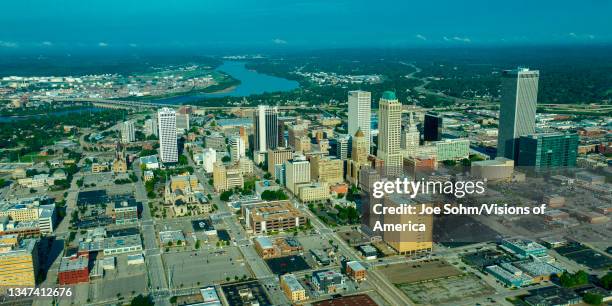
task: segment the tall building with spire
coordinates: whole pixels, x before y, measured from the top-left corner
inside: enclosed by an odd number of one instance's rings
[[[370,153],[371,131],[371,94],[370,92],[358,90],[359,91],[349,91],[348,96],[348,133],[352,136],[360,129],[365,136],[367,144],[368,154]]]
[[[386,90],[383,94],[379,104],[379,123],[378,150],[377,155],[384,163],[384,174],[389,175],[400,175],[402,168],[402,155],[400,151],[401,129],[401,123],[402,105],[398,100],[394,92]]]
[[[535,133],[535,120],[537,100],[539,76],[539,71],[526,68],[519,68],[515,70],[507,70],[502,73],[502,81],[501,98],[497,152],[497,157],[504,157],[517,161],[519,137]]]
[[[176,113],[173,109],[167,108],[163,108],[159,110],[157,115],[159,132],[159,148],[160,158],[163,163],[174,163],[178,162],[178,147],[176,123]]]
[[[364,134],[359,128],[356,133],[352,137],[352,145],[351,158],[347,166],[347,177],[348,181],[356,185],[358,184],[359,176],[359,172],[362,166],[368,164],[368,143],[366,140]]]
[[[420,133],[414,120],[412,111],[411,113],[410,111],[408,124],[405,127],[403,132],[401,136],[401,147],[406,153],[407,157],[412,157],[416,155],[420,141]]]

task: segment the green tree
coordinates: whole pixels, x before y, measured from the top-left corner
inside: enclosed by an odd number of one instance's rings
[[[606,289],[607,290],[611,290],[612,288],[612,272],[608,272],[605,276],[603,276],[600,280],[602,287]]]
[[[581,270],[573,274],[568,272],[564,272],[561,276],[559,280],[560,284],[564,287],[568,288],[587,284],[588,282],[588,278],[589,274],[584,271]]]
[[[186,156],[182,155],[180,155],[178,161],[179,165],[186,165],[188,164],[188,160]]]
[[[603,296],[600,294],[595,293],[587,292],[583,297],[584,302],[591,305],[601,305],[603,302]]]
[[[227,202],[229,201],[231,196],[233,195],[233,191],[231,190],[227,190],[229,191],[223,191],[225,192],[221,193],[220,198],[222,201]]]
[[[150,296],[144,296],[141,294],[137,295],[139,296],[134,297],[130,303],[131,306],[153,306],[154,304],[155,303],[151,300]]]

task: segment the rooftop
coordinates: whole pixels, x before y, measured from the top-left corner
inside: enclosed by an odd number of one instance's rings
[[[386,91],[384,92],[383,93],[382,98],[388,100],[397,100],[395,92],[391,91]]]
[[[61,260],[59,271],[61,272],[70,271],[81,270],[87,268],[89,259],[88,256],[80,256],[76,257],[63,257]]]
[[[285,283],[289,288],[292,292],[302,290],[304,290],[304,288],[299,282],[297,278],[292,274],[284,274],[286,275],[282,275],[281,277]]]

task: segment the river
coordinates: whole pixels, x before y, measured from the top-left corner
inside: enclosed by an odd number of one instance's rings
[[[97,112],[103,110],[102,108],[92,107],[84,107],[84,108],[65,110],[61,110],[52,112],[45,114],[40,114],[21,116],[0,116],[0,123],[18,121],[16,120],[21,120],[35,118],[43,116],[56,115],[63,115],[72,113],[91,112]]]
[[[186,104],[208,98],[231,97],[243,97],[255,94],[261,94],[267,92],[289,91],[299,87],[299,83],[295,81],[259,73],[255,71],[246,69],[244,62],[232,61],[226,61],[215,70],[224,72],[241,81],[241,83],[233,89],[229,91],[216,93],[205,93],[179,96],[168,98],[153,100],[151,102],[170,104]]]

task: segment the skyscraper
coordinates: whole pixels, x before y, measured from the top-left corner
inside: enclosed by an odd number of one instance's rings
[[[352,137],[360,128],[367,142],[368,155],[370,151],[371,133],[371,93],[366,91],[349,91],[348,96],[348,132]]]
[[[336,142],[336,149],[335,154],[338,159],[345,160],[348,158],[350,135],[341,135],[337,137]]]
[[[178,113],[176,114],[177,132],[180,133],[184,133],[190,129],[190,115],[186,113]]]
[[[535,131],[535,121],[539,75],[539,71],[526,68],[520,68],[516,70],[507,70],[502,73],[502,81],[501,98],[497,152],[497,157],[505,157],[517,161],[518,147],[518,138],[523,135],[533,134]]]
[[[156,136],[158,135],[157,118],[154,118],[150,119],[146,119],[144,125],[144,132],[146,136],[150,136],[152,135]]]
[[[130,120],[122,122],[121,127],[121,132],[122,142],[125,143],[134,142],[135,140],[135,135],[134,122]]]
[[[420,142],[420,134],[418,130],[417,126],[413,118],[413,114],[412,111],[409,115],[409,122],[405,127],[402,136],[401,148],[406,151],[407,156],[411,157],[415,156]]]
[[[242,138],[238,135],[235,135],[231,137],[230,138],[228,142],[230,149],[231,162],[232,161],[238,161],[247,154],[245,154],[246,150],[245,145]]]
[[[443,118],[437,114],[431,113],[426,113],[424,119],[424,141],[437,141],[441,140],[441,136],[443,123]]]
[[[177,140],[176,117],[176,113],[173,109],[167,108],[163,108],[158,111],[157,117],[158,115],[159,141],[160,146],[159,148],[160,158],[163,163],[174,163],[178,162],[178,145]]]
[[[278,147],[278,110],[276,107],[272,108],[266,105],[259,105],[257,110],[254,114],[254,151],[265,152],[269,149],[273,149]]]
[[[379,123],[378,150],[377,154],[380,159],[384,161],[385,171],[385,175],[400,175],[402,168],[402,156],[400,152],[401,126],[401,117],[402,105],[397,99],[394,92],[389,91],[385,91],[379,103]]]
[[[578,135],[574,133],[537,133],[539,134],[525,135],[521,136],[519,140],[518,166],[529,167],[533,167],[537,170],[549,168],[555,168],[572,167],[576,166],[577,154],[579,139]]]

